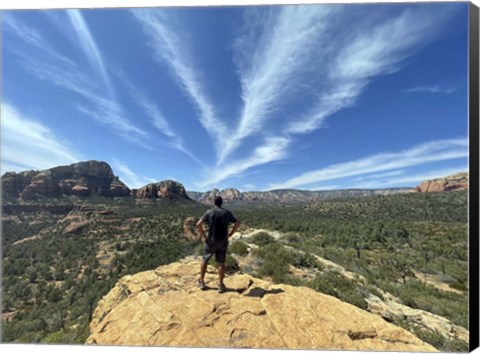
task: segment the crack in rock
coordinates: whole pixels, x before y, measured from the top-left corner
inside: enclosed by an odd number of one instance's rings
[[[241,317],[246,314],[251,314],[254,316],[259,316],[266,315],[266,310],[264,309],[257,312],[255,312],[248,310],[241,313],[236,316],[225,323],[228,325],[233,322],[237,320]]]
[[[348,336],[353,340],[360,340],[370,338],[376,338],[378,335],[376,331],[377,330],[363,331],[355,331],[349,330],[347,333]]]

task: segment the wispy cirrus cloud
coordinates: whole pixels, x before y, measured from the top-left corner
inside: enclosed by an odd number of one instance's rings
[[[465,165],[459,165],[452,168],[435,170],[424,173],[388,179],[385,182],[386,185],[399,185],[407,183],[418,183],[425,180],[445,177],[453,175],[457,173],[462,172],[468,171],[468,167],[465,163]]]
[[[124,139],[138,144],[146,148],[150,148],[148,144],[149,137],[147,132],[138,127],[125,117],[125,113],[122,107],[115,101],[102,95],[102,91],[98,84],[89,74],[77,69],[74,70],[69,66],[58,65],[44,60],[41,61],[23,54],[19,54],[22,63],[26,70],[39,79],[48,81],[57,86],[75,93],[81,96],[85,101],[72,104],[80,112],[99,123],[107,126]]]
[[[329,88],[324,90],[319,94],[317,103],[305,114],[287,126],[286,132],[293,134],[302,134],[311,132],[319,128],[326,118],[339,111],[355,104],[370,82],[377,77],[400,70],[405,59],[412,55],[419,46],[425,43],[438,33],[439,24],[445,20],[445,15],[439,14],[433,16],[423,11],[414,11],[407,9],[401,15],[386,21],[372,28],[365,28],[351,29],[356,33],[353,37],[345,39],[345,46],[338,48],[333,60],[328,65],[328,74],[325,78]]]
[[[142,129],[133,124],[122,115],[124,114],[123,109],[117,108],[114,102],[105,101],[103,102],[96,99],[96,106],[92,107],[87,105],[82,105],[80,104],[76,105],[76,109],[80,112],[102,124],[109,126],[116,134],[127,140],[147,149],[152,149],[149,143],[149,135]]]
[[[150,99],[135,85],[129,80],[123,70],[118,69],[114,72],[122,82],[135,102],[144,112],[149,118],[151,124],[167,138],[166,145],[180,151],[202,166],[205,167],[204,163],[199,159],[189,150],[185,146],[181,137],[171,128],[169,123],[160,109],[157,104]]]
[[[242,71],[243,99],[248,101],[248,106],[245,110],[237,128],[227,131],[225,123],[217,117],[214,105],[207,96],[199,72],[183,39],[179,36],[179,30],[175,31],[162,11],[141,9],[133,10],[133,14],[141,24],[149,39],[149,43],[155,52],[155,58],[161,63],[167,65],[199,113],[200,122],[209,134],[217,151],[218,161],[215,168],[204,168],[205,178],[196,184],[201,187],[212,186],[234,176],[238,176],[251,168],[283,159],[287,156],[287,150],[290,144],[290,137],[264,137],[262,146],[255,147],[249,156],[231,161],[226,165],[222,164],[229,153],[233,151],[244,138],[258,131],[260,124],[279,101],[286,96],[286,92],[281,93],[280,87],[288,80],[292,80],[295,74],[300,72],[301,63],[291,70],[284,65],[287,60],[290,65],[301,57],[295,53],[308,41],[308,25],[316,21],[311,18],[306,26],[299,25],[298,32],[290,37],[288,43],[281,43],[281,36],[288,33],[293,22],[289,22],[289,15],[295,15],[294,20],[306,15],[310,18],[306,12],[298,13],[294,10],[288,12],[278,21],[283,27],[274,37],[275,44],[269,45],[271,37],[264,38],[265,48],[259,51],[255,56],[262,57],[247,67],[245,62],[239,63]],[[276,77],[276,71],[283,68],[284,72],[281,77]],[[267,83],[271,80],[275,80],[274,87],[268,88]],[[278,61],[272,60],[274,56],[279,54],[279,49],[281,56]],[[294,35],[303,36],[307,39],[297,40]],[[270,107],[262,108],[262,102],[266,102]],[[257,93],[263,96],[256,98]],[[257,70],[258,65],[262,66]],[[269,71],[273,66],[274,70]]]
[[[26,44],[35,48],[37,54],[44,54],[33,56],[25,51],[12,49],[19,59],[20,64],[30,73],[39,79],[48,81],[57,86],[79,95],[85,100],[73,104],[81,113],[85,114],[96,121],[111,128],[113,132],[125,139],[146,148],[150,148],[148,142],[149,136],[147,132],[136,125],[128,119],[122,106],[116,99],[110,83],[110,79],[105,67],[104,60],[79,10],[69,10],[68,14],[74,31],[78,36],[81,48],[85,53],[93,68],[95,75],[85,70],[75,62],[59,53],[46,41],[38,30],[28,25],[9,14],[9,28],[15,29],[12,32]],[[96,80],[98,76],[102,77],[102,81]]]
[[[114,171],[116,171],[121,181],[125,183],[129,188],[139,188],[144,186],[150,183],[156,182],[157,181],[153,178],[137,174],[130,169],[125,163],[119,160],[114,159],[112,164]]]
[[[161,132],[168,137],[173,138],[171,139],[177,140],[177,136],[171,129],[167,120],[159,109],[158,106],[143,96],[138,96],[137,94],[136,98],[138,103],[143,109],[146,113],[151,119],[151,123]]]
[[[385,188],[391,186],[398,186],[407,185],[413,187],[426,180],[450,176],[459,172],[463,172],[468,171],[468,165],[459,165],[459,166],[452,168],[434,170],[419,174],[407,175],[401,177],[391,178],[383,180],[374,180],[357,183],[355,182],[348,187],[351,188],[361,188],[366,189]]]
[[[393,170],[426,164],[432,162],[450,160],[468,157],[468,139],[450,139],[430,142],[416,146],[406,150],[394,153],[390,152],[382,153],[352,161],[336,164],[316,170],[306,172],[288,180],[280,183],[270,185],[268,189],[280,189],[301,187],[308,186],[315,183],[347,177],[358,176],[378,172]]]
[[[288,156],[288,148],[279,145],[279,155],[275,154],[275,146],[268,145],[262,146],[272,151],[272,159],[257,159],[254,150],[249,156],[225,163],[229,155],[239,147],[248,136],[262,134],[267,127],[266,122],[275,118],[268,126],[268,131],[293,143],[296,135],[310,133],[320,128],[325,120],[335,113],[356,103],[371,81],[380,76],[390,74],[401,69],[406,58],[412,55],[418,47],[426,43],[438,33],[439,25],[445,20],[446,14],[432,15],[423,11],[407,10],[395,17],[384,20],[378,24],[350,23],[347,32],[341,19],[346,16],[345,7],[311,6],[290,6],[264,16],[252,15],[248,22],[247,34],[240,37],[237,50],[240,81],[242,85],[242,97],[244,104],[237,129],[225,144],[216,167],[217,172],[232,166],[245,166],[256,167],[255,162],[264,164],[277,160],[277,156]],[[302,106],[288,107],[289,95],[294,94],[297,99],[301,96]],[[279,108],[293,111],[287,120],[276,112]],[[237,161],[242,161],[242,165],[237,165]]]
[[[267,137],[262,145],[255,148],[251,156],[244,159],[238,159],[229,163],[229,164],[220,169],[216,169],[213,174],[211,170],[209,170],[203,180],[202,180],[196,184],[202,188],[209,187],[213,187],[218,183],[233,177],[238,177],[239,175],[253,167],[284,159],[288,156],[288,148],[290,144],[290,140],[288,138],[280,137]]]
[[[114,96],[110,78],[105,66],[104,60],[100,51],[97,46],[95,41],[80,11],[76,9],[66,10],[72,26],[76,33],[80,44],[93,70],[98,72],[102,78],[104,83],[110,95]]]
[[[190,150],[186,148],[181,137],[177,134],[171,129],[167,120],[162,113],[156,104],[155,104],[149,100],[144,96],[138,96],[137,99],[139,104],[150,118],[152,125],[169,138],[167,145],[183,153],[202,166],[205,167],[205,164],[193,154]]]
[[[11,31],[21,38],[26,42],[34,46],[39,47],[43,46],[45,43],[43,36],[36,30],[29,27],[25,25],[10,13],[7,12],[2,15],[2,23],[5,29]]]
[[[97,106],[95,110],[92,110],[80,105],[78,107],[80,111],[94,118],[98,121],[111,127],[126,139],[134,142],[146,148],[151,148],[146,140],[148,139],[148,133],[135,125],[127,118],[122,104],[117,99],[111,83],[111,79],[106,67],[105,61],[90,31],[88,26],[79,10],[73,9],[67,11],[70,22],[79,40],[80,46],[91,66],[92,70],[102,78],[104,87],[102,90],[106,89],[106,96],[101,95],[96,97],[88,96]]]
[[[138,87],[138,85],[134,85],[129,79],[124,71],[120,69],[114,71],[116,76],[120,79],[126,89],[133,100],[147,115],[151,119],[151,124],[163,134],[168,137],[176,140],[177,136],[173,131],[170,126],[167,120],[156,104],[149,99],[147,97]]]
[[[195,64],[188,49],[186,48],[185,41],[174,30],[169,27],[167,18],[161,10],[149,9],[136,9],[131,11],[135,18],[141,23],[150,45],[154,51],[156,60],[163,65],[167,65],[178,82],[181,88],[198,111],[200,123],[210,135],[218,152],[222,136],[226,135],[227,130],[224,122],[219,119],[216,114],[215,108],[207,96],[199,73],[199,69]]]
[[[44,169],[80,161],[80,155],[71,147],[64,143],[52,132],[50,128],[41,123],[37,120],[27,116],[16,107],[6,102],[2,102],[1,107],[1,134],[2,172],[11,171],[20,171],[30,169]]]
[[[4,13],[2,16],[2,23],[5,29],[13,33],[24,42],[29,45],[44,52],[52,58],[52,59],[71,67],[76,67],[76,64],[71,59],[55,50],[52,47],[39,31],[25,24],[10,13]]]
[[[424,92],[431,93],[436,93],[449,94],[454,92],[458,90],[458,88],[454,87],[445,87],[438,85],[435,85],[431,86],[421,86],[412,88],[405,90],[405,92],[410,93]]]
[[[14,51],[19,59],[19,63],[25,68],[25,70],[40,80],[48,81],[57,86],[68,90],[80,95],[89,100],[94,100],[99,97],[97,92],[98,90],[97,84],[94,79],[74,66],[66,65],[59,65],[55,62],[48,59],[38,59],[30,56],[26,53],[18,51]]]
[[[332,190],[343,189],[338,185],[317,185],[309,187],[309,190],[315,191],[326,190]]]
[[[245,19],[247,32],[238,38],[236,48],[236,60],[238,67],[239,79],[241,83],[243,106],[237,128],[234,133],[224,144],[218,163],[221,164],[241,143],[243,139],[262,130],[265,122],[272,118],[288,101],[292,94],[301,91],[303,83],[307,81],[308,76],[315,67],[315,62],[322,58],[322,53],[319,46],[328,34],[329,19],[337,12],[338,7],[326,6],[286,6],[278,9],[266,9],[264,13],[248,12]]]
[[[396,171],[384,172],[386,173],[372,174],[355,178],[354,181],[362,181],[368,179],[377,179],[387,177],[397,176],[401,175],[405,173],[405,170],[394,170]]]

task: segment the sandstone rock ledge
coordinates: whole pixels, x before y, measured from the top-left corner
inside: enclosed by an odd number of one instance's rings
[[[217,280],[215,267],[209,266],[206,279],[211,289],[203,291],[195,287],[200,260],[189,257],[182,261],[130,276],[123,277],[116,285],[99,303],[95,311],[87,344],[193,347],[215,347],[361,350],[435,352],[435,348],[419,339],[409,332],[387,322],[380,317],[343,302],[333,297],[319,293],[304,287],[294,287],[282,284],[274,284],[245,275],[227,276],[225,280],[228,289],[227,293],[219,294],[216,289]]]

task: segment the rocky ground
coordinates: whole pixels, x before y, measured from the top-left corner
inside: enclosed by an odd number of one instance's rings
[[[424,311],[412,308],[402,303],[401,300],[377,287],[374,286],[375,292],[381,295],[381,298],[371,293],[367,294],[365,299],[368,304],[368,311],[392,322],[400,318],[413,326],[427,330],[432,330],[451,340],[461,340],[467,342],[469,341],[469,334],[468,330],[460,326],[456,325],[446,318]],[[322,270],[314,269],[300,269],[302,268],[291,269],[292,273],[301,279],[314,278],[315,273],[326,272],[333,272],[351,281],[357,282],[361,285],[366,285],[367,281],[360,275],[349,271],[340,265],[317,255],[311,254],[318,260],[322,266]],[[282,232],[259,229],[254,229],[250,228],[234,236],[232,240],[240,240],[248,245],[249,248],[256,248],[256,245],[249,242],[256,235],[266,232],[278,241],[287,236]],[[242,267],[247,267],[254,268],[254,260],[250,254],[245,257],[237,257]],[[434,285],[444,291],[452,291],[458,293],[462,293],[457,290],[451,288],[446,284],[436,281]],[[421,274],[416,274],[417,277],[422,280]]]
[[[308,349],[407,351],[434,352],[435,348],[419,339],[409,332],[386,321],[379,316],[360,309],[330,296],[319,293],[304,287],[294,287],[282,284],[273,284],[242,273],[228,277],[225,282],[228,289],[227,293],[219,294],[216,289],[216,269],[210,266],[207,272],[206,281],[210,289],[203,291],[194,286],[198,275],[199,259],[189,257],[184,260],[131,276],[124,277],[117,284],[100,302],[95,311],[87,344],[159,346]]]

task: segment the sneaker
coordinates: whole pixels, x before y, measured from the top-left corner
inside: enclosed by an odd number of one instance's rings
[[[201,289],[202,290],[206,290],[207,288],[204,282],[200,280],[198,280],[197,283],[197,287]]]
[[[221,293],[223,293],[227,291],[227,289],[224,284],[219,284],[218,288],[218,292]]]

